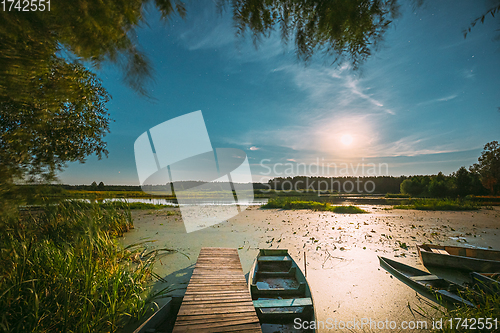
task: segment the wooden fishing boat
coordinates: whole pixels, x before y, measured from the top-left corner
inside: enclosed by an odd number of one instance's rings
[[[302,328],[310,327],[315,318],[312,294],[306,279],[301,270],[285,249],[261,249],[250,271],[248,283],[254,306],[260,321],[263,332],[314,332],[314,329],[301,330]],[[297,330],[299,324],[301,329]]]
[[[500,273],[487,273],[471,272],[470,275],[474,283],[480,288],[488,293],[492,294],[496,293],[500,293]]]
[[[453,268],[467,271],[484,272],[500,272],[500,251],[483,249],[470,248],[454,246],[444,246],[426,244],[422,245],[417,245],[418,252],[422,262],[426,266],[437,266],[449,268]]]
[[[398,279],[425,296],[431,295],[434,297],[428,297],[431,299],[436,300],[440,299],[446,303],[446,305],[461,304],[465,304],[469,306],[475,307],[475,305],[469,301],[462,298],[460,294],[465,292],[466,288],[429,273],[404,264],[384,257],[379,257],[380,265]]]

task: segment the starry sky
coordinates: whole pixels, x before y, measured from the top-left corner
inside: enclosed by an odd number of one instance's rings
[[[499,19],[489,16],[464,39],[463,32],[472,21],[488,9],[491,1],[426,1],[423,6],[414,8],[413,2],[401,2],[401,13],[388,30],[384,40],[358,71],[346,63],[330,65],[332,59],[317,56],[307,66],[297,60],[292,46],[284,46],[277,33],[261,41],[256,49],[250,37],[236,37],[230,12],[219,14],[211,1],[191,3],[186,19],[173,18],[168,22],[161,22],[157,12],[150,9],[147,15],[147,23],[137,31],[137,39],[141,48],[151,61],[156,77],[148,87],[151,98],[142,97],[124,84],[120,70],[108,64],[96,71],[112,98],[107,107],[113,121],[107,137],[109,157],[99,160],[91,155],[84,164],[72,163],[59,175],[60,182],[67,184],[88,184],[102,181],[106,184],[139,185],[134,154],[134,142],[145,131],[165,121],[201,109],[213,148],[237,148],[246,152],[254,181],[259,182],[277,176],[311,175],[315,176],[382,175],[450,174],[462,166],[475,164],[485,143],[500,139],[500,65]]]

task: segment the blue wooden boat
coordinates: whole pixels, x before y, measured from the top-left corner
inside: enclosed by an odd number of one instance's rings
[[[304,325],[307,321],[307,328],[315,320],[315,316],[312,295],[305,276],[295,262],[291,257],[286,249],[260,249],[259,253],[250,271],[248,283],[254,306],[260,321],[263,332],[314,332],[314,329],[301,330],[297,330],[297,323]]]

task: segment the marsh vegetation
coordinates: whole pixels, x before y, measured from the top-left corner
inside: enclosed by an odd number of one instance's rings
[[[0,216],[0,245],[0,307],[2,311],[0,325],[1,331],[12,332],[113,332],[132,319],[141,317],[147,309],[146,305],[155,297],[149,292],[148,284],[154,278],[153,267],[156,258],[161,251],[157,250],[147,252],[143,243],[122,247],[116,239],[133,226],[130,208],[125,203],[115,203],[108,205],[92,204],[72,201],[46,206],[38,210]]]

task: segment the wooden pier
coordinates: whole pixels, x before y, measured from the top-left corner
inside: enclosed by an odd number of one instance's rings
[[[261,332],[260,326],[242,269],[237,249],[225,248],[202,248],[201,250],[177,317],[173,333],[188,332]]]

